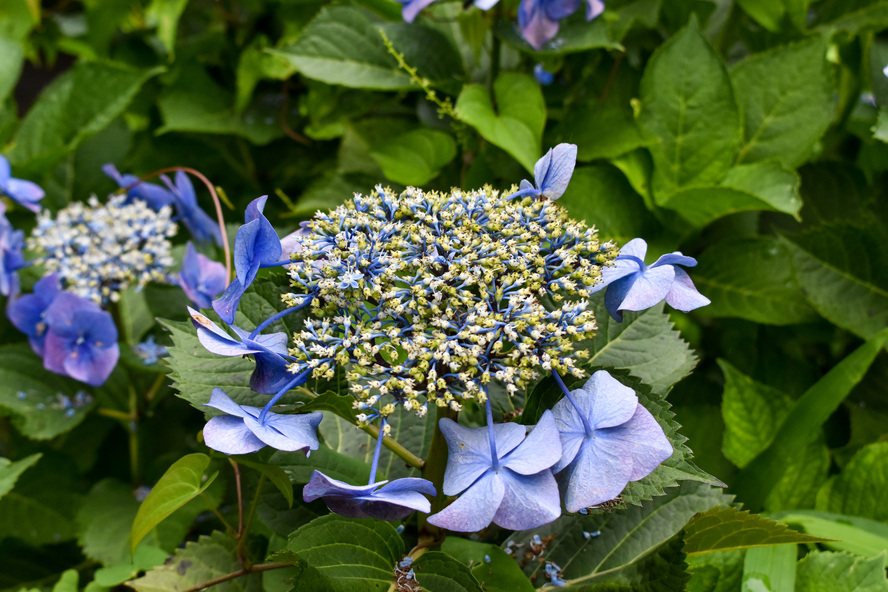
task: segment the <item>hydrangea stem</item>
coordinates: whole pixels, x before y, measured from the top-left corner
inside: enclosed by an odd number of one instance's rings
[[[582,421],[584,428],[587,437],[594,437],[594,431],[586,415],[580,408],[570,392],[567,388],[557,370],[552,369],[552,374],[558,384]]]
[[[412,467],[423,471],[425,463],[423,460],[408,450],[394,439],[390,437],[382,439],[382,445],[389,449],[393,453],[399,457]],[[371,425],[360,428],[366,433],[372,437],[379,438],[380,431],[378,426]]]
[[[492,467],[495,472],[500,470],[499,458],[497,453],[492,412],[492,407],[490,397],[488,391],[485,403],[487,425]]]
[[[302,304],[288,308],[272,316],[261,323],[249,334],[249,339],[254,339],[263,330],[279,319],[292,313],[302,309],[310,303],[311,297],[309,296],[304,300]]]
[[[294,387],[304,383],[308,375],[314,370],[310,368],[305,370],[285,385],[263,408],[257,420],[262,425],[268,412],[281,397]]]
[[[383,440],[384,442],[386,422],[383,416],[380,420],[380,424],[374,454],[372,459],[371,468],[368,484],[373,484],[375,481],[377,470]]]
[[[437,494],[431,503],[430,515],[439,511],[443,508],[445,497],[443,490],[443,482],[448,453],[446,441],[439,427],[441,419],[446,418],[456,420],[458,413],[447,406],[437,407],[434,432],[423,470],[423,477],[432,482],[435,487]],[[420,541],[432,541],[440,538],[441,532],[439,528],[427,523],[427,515],[420,514],[419,527]]]

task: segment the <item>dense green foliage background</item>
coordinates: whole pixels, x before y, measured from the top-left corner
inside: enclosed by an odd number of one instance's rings
[[[504,0],[488,13],[441,0],[410,25],[400,21],[400,5],[390,0],[155,0],[142,2],[5,0],[0,6],[0,146],[17,176],[41,183],[50,209],[117,189],[99,168],[107,161],[140,176],[171,165],[197,168],[224,191],[232,230],[250,199],[270,193],[266,212],[282,236],[318,209],[330,208],[378,183],[439,188],[507,187],[530,175],[536,158],[560,141],[579,145],[579,163],[561,205],[621,244],[639,235],[650,243],[649,258],[676,249],[699,259],[690,275],[713,304],[691,314],[670,315],[691,353],[659,310],[631,315],[618,327],[602,310],[599,365],[627,370],[669,402],[700,468],[728,485],[724,492],[691,482],[631,509],[655,535],[641,543],[622,531],[615,514],[565,519],[545,528],[564,539],[597,529],[612,533],[620,554],[577,562],[572,590],[738,590],[768,579],[771,591],[794,581],[797,590],[888,590],[884,572],[888,541],[888,363],[888,250],[888,1],[865,0],[608,0],[606,13],[589,24],[578,14],[564,22],[553,44],[536,53],[519,37],[513,21],[517,3]],[[162,364],[148,370],[127,357],[106,385],[93,394],[104,412],[67,415],[50,405],[56,392],[74,393],[80,386],[44,372],[18,332],[4,320],[0,335],[0,591],[53,586],[65,569],[79,570],[81,586],[112,586],[158,564],[186,538],[190,542],[137,589],[175,590],[176,565],[193,562],[186,588],[236,570],[243,552],[262,559],[305,523],[276,561],[298,556],[301,589],[336,589],[335,556],[310,559],[317,506],[288,505],[276,487],[262,489],[256,538],[238,542],[197,517],[218,506],[231,519],[233,478],[226,462],[192,457],[195,492],[205,471],[225,474],[155,529],[132,564],[126,542],[138,507],[132,487],[154,484],[175,461],[198,448],[201,417],[167,387]],[[715,507],[710,519],[743,531],[743,514],[724,509],[735,501],[837,542],[756,546],[694,542],[693,514]],[[122,304],[124,333],[132,344],[152,330],[154,316],[166,318],[176,349],[191,347],[181,294],[156,286]],[[507,581],[514,563],[495,546],[489,567],[458,570],[447,562],[486,554],[461,542],[422,558],[428,574],[443,574],[436,590],[474,590],[472,582]],[[304,483],[310,468],[280,454],[265,477],[292,495],[290,480]],[[391,526],[382,522],[360,536],[390,545],[389,569],[405,551]],[[351,477],[367,469],[337,449],[311,456]],[[176,386],[200,405],[188,381],[210,386],[178,362]],[[354,526],[329,516],[323,530],[355,538]],[[254,291],[244,302],[257,316],[274,297]],[[531,72],[540,62],[556,79],[542,87]],[[229,586],[254,590],[263,584],[258,573]],[[34,217],[14,211],[9,219],[26,228]],[[573,560],[573,551],[552,551],[562,567]],[[76,590],[70,570],[55,589]],[[244,470],[248,491],[256,491],[256,474]],[[242,373],[235,360],[218,373]],[[15,396],[33,388],[46,399]]]

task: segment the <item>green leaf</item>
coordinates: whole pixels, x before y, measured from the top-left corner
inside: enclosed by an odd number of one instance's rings
[[[879,112],[876,124],[872,127],[873,137],[876,139],[888,143],[888,108],[883,107]]]
[[[764,503],[764,509],[771,512],[793,509],[814,507],[817,493],[828,476],[832,460],[831,451],[827,448],[822,430],[790,459],[783,472],[769,493]]]
[[[553,562],[562,567],[563,577],[573,589],[587,589],[600,581],[605,581],[634,566],[655,549],[678,533],[695,514],[716,506],[727,506],[732,498],[706,485],[685,483],[681,487],[653,500],[645,502],[639,507],[632,506],[624,511],[595,515],[564,515],[553,523],[528,531],[517,533],[509,539],[518,544],[514,548],[517,557],[523,557],[530,549],[530,538],[536,533],[546,542],[543,556],[546,562]],[[544,562],[531,561],[523,568],[528,577],[537,576],[538,582],[545,581]]]
[[[441,548],[444,553],[456,559],[463,565],[468,566],[472,574],[486,592],[532,592],[534,588],[518,566],[514,558],[495,545],[469,540],[464,538],[451,536],[446,538]]]
[[[741,585],[743,563],[745,551],[725,551],[689,556],[687,560],[692,576],[686,587],[688,592],[735,592],[740,589]]]
[[[237,555],[237,540],[218,531],[208,536],[200,536],[196,542],[187,542],[184,548],[179,548],[168,562],[154,568],[142,577],[126,584],[139,592],[176,592],[193,587],[198,587],[213,579],[238,571],[241,567]],[[231,592],[260,592],[262,588],[262,573],[259,572],[238,577],[225,583],[225,589]]]
[[[620,592],[669,592],[677,590],[684,590],[690,576],[684,551],[681,533],[678,533],[637,562],[615,573],[603,576],[600,583],[597,579],[591,588],[583,584],[576,586],[568,585],[567,590],[583,591],[588,590]]]
[[[865,227],[841,222],[823,225],[801,233],[783,237],[792,257],[796,277],[812,306],[828,320],[866,339],[871,337],[888,325],[888,257],[883,247],[888,237],[888,231],[871,219]]]
[[[92,403],[76,409],[68,409],[70,401],[82,388],[81,384],[71,379],[54,374],[44,369],[41,359],[24,343],[0,347],[0,415],[12,415],[12,424],[24,435],[31,439],[42,440],[53,438],[70,430],[82,422],[92,407]]]
[[[785,545],[774,545],[763,547],[757,547],[747,550],[744,561],[742,585],[742,592],[777,592],[794,590],[797,551],[795,546]]]
[[[457,117],[477,130],[482,137],[509,153],[528,171],[532,172],[534,164],[541,157],[541,137],[546,117],[546,107],[540,87],[531,76],[506,71],[498,76],[493,87],[496,110],[486,87],[480,84],[471,84],[464,87],[457,100],[456,109]]]
[[[784,46],[749,57],[732,69],[731,76],[744,119],[744,144],[737,157],[737,162],[752,162],[775,158],[789,167],[796,167],[809,157],[817,142],[834,117],[832,76],[826,57],[827,39],[821,35],[798,43]]]
[[[884,29],[888,24],[888,3],[883,0],[875,2],[868,1],[851,4],[847,3],[841,3],[846,9],[851,7],[855,10],[848,10],[836,18],[818,26],[818,29],[832,35],[839,33],[843,33],[850,37],[856,36],[863,31]]]
[[[586,221],[590,227],[594,225],[598,229],[600,237],[624,243],[636,237],[651,235],[657,227],[656,222],[645,206],[643,199],[636,193],[621,172],[608,163],[577,168],[565,193],[558,201],[558,205],[565,207],[573,218]]]
[[[799,398],[784,420],[771,444],[741,471],[735,479],[737,496],[752,509],[759,508],[794,456],[816,437],[822,425],[841,403],[851,390],[862,378],[888,338],[888,330],[884,330],[859,347],[835,366]]]
[[[77,62],[68,72],[61,75],[46,88],[24,118],[15,138],[15,145],[8,155],[11,164],[35,171],[43,171],[63,158],[87,138],[102,130],[123,112],[146,81],[164,70],[160,67],[144,70],[135,70],[113,62]]]
[[[707,296],[712,302],[702,312],[707,315],[718,317],[737,317],[764,324],[782,325],[808,322],[817,319],[817,313],[805,300],[794,274],[789,250],[782,240],[766,236],[731,238],[712,244],[698,259],[698,265],[693,271],[693,280],[699,291]]]
[[[888,442],[877,442],[863,448],[857,452],[850,462],[839,474],[834,476],[822,487],[817,496],[816,509],[829,512],[863,517],[881,521],[888,521],[888,507],[884,504],[885,492],[888,487]]]
[[[653,388],[654,393],[664,394],[677,382],[689,374],[696,365],[697,358],[670,321],[662,303],[641,312],[626,312],[622,323],[613,320],[604,307],[603,298],[598,297],[591,302],[599,330],[587,349],[593,354],[584,366],[589,368],[606,367],[625,369]]]
[[[729,170],[720,186],[696,187],[681,190],[668,197],[661,205],[679,212],[688,222],[697,227],[702,227],[723,216],[739,212],[765,210],[781,212],[797,217],[803,202],[798,195],[799,177],[795,173],[784,168],[779,163],[771,161],[737,166]]]
[[[598,159],[607,159],[619,156],[637,148],[645,146],[649,143],[642,135],[629,108],[618,105],[583,104],[570,109],[560,121],[555,132],[561,138],[578,146],[577,160],[582,163]],[[571,181],[571,187],[576,181],[576,172]]]
[[[78,586],[79,582],[79,572],[75,569],[67,569],[62,575],[52,588],[52,592],[78,592],[79,588]]]
[[[838,161],[820,161],[804,165],[799,171],[801,179],[801,192],[804,204],[800,215],[805,224],[812,226],[840,221],[859,221],[868,217],[867,204],[869,197],[869,188],[865,177],[861,170],[849,163]],[[836,195],[841,195],[842,199],[836,199]]]
[[[12,490],[16,482],[21,474],[36,463],[41,457],[42,453],[35,453],[17,461],[11,461],[6,458],[0,457],[0,499]]]
[[[410,88],[419,89],[385,47],[380,31],[384,31],[396,51],[403,54],[408,65],[417,69],[418,75],[435,82],[450,82],[463,78],[462,63],[458,53],[445,36],[437,31],[418,24],[395,23],[381,24],[362,9],[342,3],[324,7],[305,29],[295,44],[272,52],[286,59],[305,77],[327,83],[349,87],[388,90]]]
[[[866,558],[856,556],[846,553],[825,551],[821,552],[813,551],[798,562],[795,591],[801,592],[888,592],[888,582],[885,575],[886,561],[886,554],[882,553],[874,557]]]
[[[296,72],[287,60],[278,55],[269,52],[270,43],[267,36],[259,34],[241,53],[236,70],[236,95],[235,110],[239,114],[246,108],[249,103],[256,85],[264,78],[270,78],[285,80]]]
[[[700,32],[694,19],[691,24],[657,49],[648,63],[640,87],[642,108],[637,123],[653,141],[649,148],[655,166],[652,182],[654,196],[658,203],[664,203],[670,194],[683,187],[718,183],[731,167],[740,138],[740,117],[727,71],[721,59]]]
[[[305,563],[317,571],[317,577],[328,587],[318,587],[313,589],[334,592],[355,592],[387,590],[394,580],[394,567],[404,554],[404,544],[394,526],[386,522],[367,519],[360,520],[348,519],[332,514],[314,520],[296,531],[290,536],[286,549],[272,556],[273,559],[297,564]]]
[[[763,27],[772,32],[778,32],[781,27],[781,22],[786,12],[783,3],[779,1],[769,0],[738,0],[738,5],[750,16]]]
[[[154,132],[158,135],[170,132],[188,132],[221,135],[234,135],[242,137],[257,145],[265,145],[273,140],[283,136],[284,132],[276,119],[267,120],[267,113],[253,113],[249,111],[243,115],[235,114],[234,99],[231,93],[219,86],[207,73],[203,67],[190,63],[179,71],[173,81],[166,87],[157,101],[163,120],[163,125]]]
[[[294,499],[293,490],[293,486],[285,471],[278,466],[266,463],[253,461],[243,457],[238,457],[235,461],[239,464],[256,470],[269,479],[285,498],[289,507],[292,507]]]
[[[179,20],[184,10],[188,0],[153,0],[146,10],[146,18],[151,22],[155,22],[157,26],[157,36],[172,61],[174,55],[175,43]]]
[[[688,524],[685,530],[685,552],[690,555],[770,545],[820,543],[825,539],[801,533],[791,529],[785,524],[733,507],[723,508],[713,508],[695,516]]]
[[[380,166],[388,179],[398,184],[418,186],[426,183],[439,175],[440,169],[456,157],[456,143],[449,133],[438,130],[422,128],[402,134],[371,148],[370,153]]]
[[[793,404],[792,399],[783,392],[749,378],[725,360],[719,359],[718,363],[725,377],[725,385],[722,397],[722,414],[725,426],[723,437],[722,450],[726,458],[742,469],[770,444]]]
[[[801,528],[808,534],[833,540],[826,541],[822,544],[834,550],[846,551],[867,557],[888,551],[888,525],[866,518],[809,510],[793,510],[772,515],[773,518]]]
[[[2,103],[15,87],[19,79],[24,61],[24,52],[21,44],[0,32],[0,55],[4,56],[3,60],[0,60],[0,103]]]
[[[132,526],[130,540],[130,550],[134,550],[145,535],[171,514],[207,489],[219,473],[215,473],[204,481],[203,474],[209,464],[209,456],[198,453],[194,453],[185,456],[176,461],[157,482],[140,506]]]
[[[468,567],[456,559],[440,551],[430,551],[419,557],[412,565],[415,573],[417,583],[428,592],[482,592],[481,586],[476,578],[472,574]]]

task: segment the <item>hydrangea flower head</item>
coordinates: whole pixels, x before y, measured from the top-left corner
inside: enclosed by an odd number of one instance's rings
[[[110,314],[100,309],[96,303],[64,291],[57,294],[45,312],[45,321],[48,328],[44,343],[44,366],[50,371],[68,376],[85,383],[95,386],[103,384],[115,367],[120,355],[117,329]]]
[[[13,325],[28,337],[31,347],[37,355],[44,356],[44,343],[48,327],[46,319],[46,312],[52,302],[61,291],[60,280],[57,274],[49,274],[36,283],[32,294],[26,294],[12,301],[7,310],[7,314]]]
[[[553,468],[562,487],[565,506],[569,512],[577,512],[584,508],[597,505],[616,498],[630,481],[636,481],[646,476],[672,455],[673,449],[661,427],[647,409],[639,403],[635,392],[622,384],[604,371],[598,371],[579,389],[572,391],[557,403],[552,409],[562,445],[562,455]]]
[[[38,216],[38,223],[28,241],[29,247],[43,254],[40,260],[48,272],[59,274],[64,289],[101,305],[119,300],[121,291],[132,285],[143,286],[150,281],[167,282],[167,269],[173,264],[169,239],[177,233],[177,226],[170,220],[171,210],[166,206],[155,212],[143,201],[135,200],[128,204],[126,196],[116,195],[102,205],[94,196],[86,203],[76,202],[61,210],[53,217],[46,210]]]
[[[686,312],[709,304],[710,300],[698,292],[689,275],[680,266],[691,267],[697,264],[696,260],[679,252],[675,252],[661,256],[654,264],[647,266],[644,262],[647,246],[644,240],[637,238],[628,242],[621,250],[613,266],[603,270],[601,283],[594,287],[591,291],[596,292],[606,287],[605,304],[608,311],[615,320],[622,322],[623,310],[636,311],[647,309],[663,300],[676,309]]]
[[[353,518],[374,518],[388,521],[401,520],[414,511],[430,512],[430,503],[426,495],[434,496],[436,492],[434,485],[426,479],[414,478],[403,478],[392,481],[381,481],[362,486],[354,486],[327,476],[315,469],[310,481],[303,490],[303,498],[307,503],[322,498],[330,510],[342,516]]]
[[[168,190],[158,185],[151,183],[142,181],[139,177],[129,174],[123,175],[118,171],[114,165],[109,163],[102,166],[102,171],[109,177],[117,183],[120,188],[127,188],[127,197],[129,198],[125,203],[130,203],[135,199],[145,201],[149,207],[155,210],[159,210],[165,206],[171,206],[175,199],[174,195]]]
[[[192,302],[199,308],[206,308],[210,306],[214,298],[224,291],[226,282],[226,270],[223,264],[212,260],[197,251],[190,241],[186,244],[186,250],[178,278],[179,284]]]
[[[479,428],[466,428],[447,418],[440,420],[439,427],[448,444],[448,460],[443,483],[443,492],[447,495],[461,495],[447,507],[427,519],[429,523],[452,531],[471,532],[483,529],[492,522],[504,528],[515,530],[524,530],[537,527],[555,520],[561,511],[558,487],[550,469],[562,457],[561,446],[554,418],[550,411],[546,411],[531,432],[526,435],[525,427],[514,423],[508,423]],[[489,436],[490,427],[494,435],[492,445]]]
[[[236,235],[233,257],[236,275],[221,297],[212,303],[213,308],[226,323],[233,323],[236,309],[243,294],[255,278],[261,266],[278,262],[282,254],[281,242],[271,224],[262,213],[268,196],[264,196],[252,201],[247,207],[245,213],[245,224],[240,227]]]
[[[180,170],[176,172],[174,183],[166,176],[161,174],[161,180],[169,187],[177,212],[176,220],[182,223],[189,231],[193,239],[200,244],[213,242],[221,247],[222,241],[220,226],[198,205],[193,185],[189,177],[185,172]]]
[[[28,209],[36,213],[40,211],[41,207],[38,202],[44,197],[45,193],[38,185],[30,181],[13,178],[11,175],[11,168],[8,161],[4,156],[0,155],[0,194],[8,197]]]
[[[316,430],[323,417],[320,412],[286,415],[269,412],[260,408],[236,404],[222,389],[214,388],[210,401],[204,405],[223,411],[227,414],[211,418],[202,430],[206,445],[215,450],[228,454],[247,454],[259,450],[267,445],[282,451],[304,451],[307,457],[309,452],[318,449],[319,445]]]
[[[559,29],[559,21],[573,14],[580,7],[580,0],[522,0],[518,10],[518,22],[525,40],[535,49],[539,50],[556,35]],[[600,15],[604,10],[604,0],[587,0],[586,17],[588,22]]]

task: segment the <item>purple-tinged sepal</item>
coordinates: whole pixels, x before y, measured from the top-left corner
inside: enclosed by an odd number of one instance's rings
[[[46,318],[46,311],[61,290],[59,275],[54,273],[44,277],[35,284],[33,293],[24,295],[18,298],[8,307],[7,315],[14,326],[27,336],[32,349],[42,357],[44,353],[44,343],[48,329]]]
[[[133,199],[137,199],[146,202],[151,209],[157,211],[165,206],[172,205],[175,199],[172,193],[166,189],[158,185],[143,181],[139,177],[129,174],[121,174],[112,163],[103,165],[102,170],[105,174],[117,183],[120,188],[127,188],[127,202]]]
[[[190,241],[186,244],[186,250],[178,280],[180,286],[192,302],[200,309],[210,307],[213,299],[225,290],[226,275],[225,266],[221,263],[212,260],[197,251]]]
[[[661,426],[647,409],[639,403],[635,392],[618,381],[605,371],[598,371],[579,389],[571,391],[576,406],[565,396],[552,409],[562,445],[562,456],[553,468],[561,488],[565,507],[569,512],[577,512],[584,508],[601,504],[617,497],[630,481],[636,481],[648,475],[672,455],[673,449]]]
[[[204,405],[222,411],[226,414],[211,418],[205,426],[203,431],[204,441],[208,447],[228,455],[245,454],[257,451],[267,445],[279,450],[292,452],[301,451],[308,455],[310,451],[318,449],[317,428],[324,416],[319,412],[285,415],[270,412],[266,412],[262,422],[258,421],[262,414],[262,408],[236,404],[221,388],[214,388],[210,401]]]
[[[36,213],[40,211],[41,207],[39,201],[44,197],[45,193],[43,189],[33,182],[12,177],[10,164],[4,156],[0,155],[0,194],[4,195],[15,201],[24,207]]]
[[[402,520],[414,511],[429,513],[431,508],[427,495],[433,496],[437,494],[434,486],[429,480],[418,478],[401,478],[390,482],[382,481],[363,486],[356,486],[328,477],[315,469],[310,481],[303,490],[303,498],[307,503],[322,498],[332,512],[349,518],[372,518],[389,521]]]
[[[534,175],[535,185],[524,179],[520,184],[518,195],[524,196],[533,195],[552,201],[558,200],[566,190],[572,176],[575,166],[577,154],[577,146],[573,144],[562,143],[549,150],[544,156],[537,161],[534,167]]]
[[[184,224],[195,241],[200,244],[205,244],[213,242],[217,245],[222,246],[222,239],[220,227],[204,210],[199,207],[193,185],[187,173],[181,170],[176,172],[174,183],[166,176],[162,174],[161,179],[169,188],[178,213],[178,220]]]

